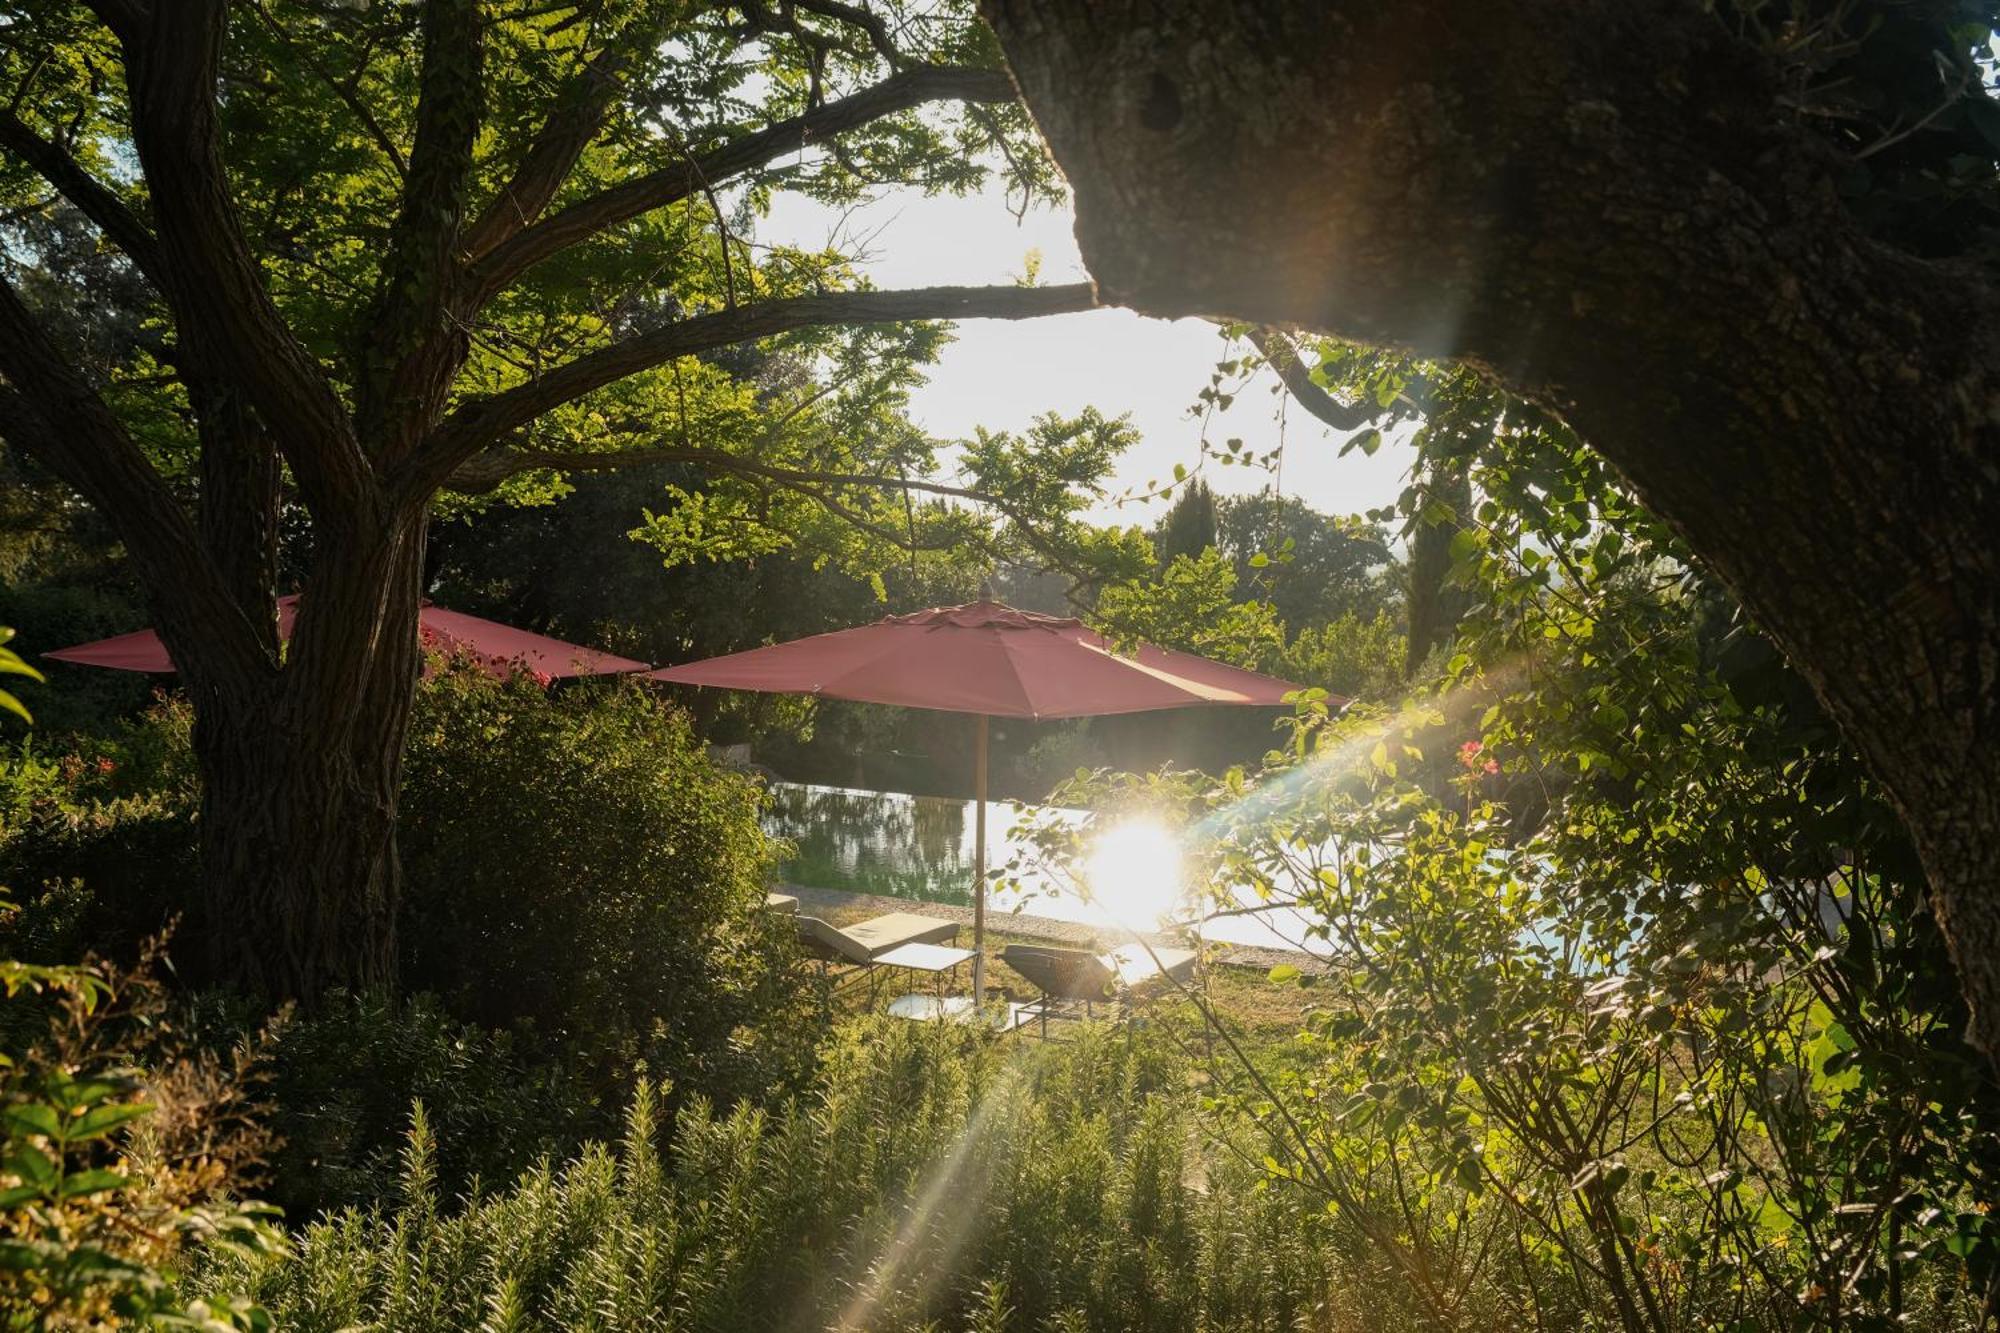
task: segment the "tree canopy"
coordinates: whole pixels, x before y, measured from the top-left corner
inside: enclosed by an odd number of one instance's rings
[[[681,466],[707,480],[664,493],[646,534],[680,556],[804,549],[878,573],[890,552],[1012,541],[1059,552],[1078,502],[1124,436],[1101,418],[975,441],[955,478],[901,406],[954,317],[1021,318],[1090,306],[1088,286],[872,290],[847,250],[761,243],[754,220],[780,189],[838,206],[883,183],[962,192],[1002,178],[1023,207],[1055,186],[987,33],[963,6],[869,8],[837,3],[696,7],[665,0],[550,5],[454,0],[419,5],[102,1],[15,6],[0,14],[0,229],[0,426],[8,443],[88,499],[135,558],[152,613],[194,698],[208,802],[203,824],[214,911],[248,915],[240,971],[279,991],[310,993],[328,978],[366,979],[391,965],[394,800],[415,664],[414,622],[432,506],[548,499],[579,469]],[[304,597],[290,648],[277,644],[274,596],[295,586]]]

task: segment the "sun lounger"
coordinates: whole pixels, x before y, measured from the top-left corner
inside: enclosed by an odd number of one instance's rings
[[[1129,991],[1158,987],[1176,982],[1184,982],[1192,977],[1198,956],[1195,950],[1181,948],[1153,947],[1132,943],[1100,956],[1100,960],[1113,971],[1118,986]]]
[[[852,967],[837,989],[867,982],[872,997],[878,992],[881,969],[900,968],[934,975],[941,988],[950,970],[973,957],[972,951],[950,947],[959,929],[956,922],[901,912],[882,915],[847,927],[837,927],[819,918],[800,913],[796,919],[802,945],[807,954],[820,960],[829,978],[842,964]]]
[[[837,927],[819,918],[802,914],[797,917],[801,940],[809,951],[828,961],[871,966],[885,953],[907,944],[950,944],[955,938],[959,928],[956,922],[897,911],[845,927]]]
[[[1062,947],[1010,944],[1001,951],[1001,959],[1041,992],[1038,1001],[1019,1007],[1037,1017],[1045,1037],[1049,1018],[1094,1017],[1097,1004],[1134,1000],[1142,993],[1191,976],[1197,960],[1196,952],[1188,949],[1152,948],[1137,943],[1102,954]]]

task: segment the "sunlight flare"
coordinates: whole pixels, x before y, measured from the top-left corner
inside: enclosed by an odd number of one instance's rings
[[[1154,820],[1136,820],[1117,824],[1094,839],[1092,851],[1083,868],[1083,884],[1090,901],[1107,924],[1135,931],[1153,930],[1185,904],[1185,879],[1181,843],[1173,832]]]

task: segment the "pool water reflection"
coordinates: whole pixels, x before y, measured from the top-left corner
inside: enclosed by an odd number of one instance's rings
[[[970,801],[791,783],[771,783],[766,831],[790,841],[796,853],[778,869],[784,883],[932,902],[971,905],[975,823]],[[1101,926],[1112,925],[1101,907],[1086,901],[1068,884],[1044,873],[1023,874],[1019,888],[997,892],[989,898],[989,912],[1002,917],[1015,911]],[[1205,940],[1270,948],[1301,948],[1304,919],[1287,908],[1211,921],[1202,929]],[[1018,849],[1014,830],[1041,811],[997,802],[988,806],[988,864],[1004,866]],[[1088,812],[1056,809],[1057,817],[1085,820]],[[1315,940],[1311,951],[1325,951]]]

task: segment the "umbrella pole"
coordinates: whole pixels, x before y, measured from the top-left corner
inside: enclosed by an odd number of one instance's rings
[[[976,806],[975,845],[973,996],[976,1008],[983,1005],[985,978],[984,938],[986,907],[986,817],[989,717],[982,714],[977,717],[974,750],[974,794]]]

